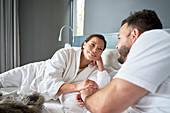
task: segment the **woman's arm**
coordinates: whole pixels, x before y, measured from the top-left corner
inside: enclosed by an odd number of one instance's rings
[[[98,72],[97,70],[92,73],[89,78],[91,80],[95,81],[98,85],[100,89],[107,85],[110,81],[110,76],[106,70],[104,68],[102,58],[100,57],[99,59],[95,61],[95,62],[98,67]],[[94,61],[93,64],[94,66]]]
[[[57,93],[57,95],[69,93],[76,92],[78,92],[86,88],[90,88],[89,87],[93,88],[97,88],[98,90],[98,85],[96,84],[97,83],[91,80],[87,79],[82,82],[78,84],[68,84],[66,83],[62,85]]]
[[[104,69],[102,58],[100,57],[99,59],[95,61],[98,67],[99,72],[100,71],[103,71]]]

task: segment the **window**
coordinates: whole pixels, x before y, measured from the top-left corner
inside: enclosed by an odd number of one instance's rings
[[[83,35],[84,27],[84,14],[85,0],[75,0],[74,3],[75,1],[74,5],[75,3],[74,10],[73,16],[74,14],[73,19],[73,25],[74,33],[76,36],[80,36]]]

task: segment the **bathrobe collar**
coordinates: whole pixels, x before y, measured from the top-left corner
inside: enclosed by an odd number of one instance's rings
[[[90,75],[90,73],[91,73],[95,70],[97,66],[95,65],[94,67],[92,64],[91,62],[90,65],[89,63],[87,67],[83,69],[81,73],[85,72],[86,74],[84,75]],[[76,66],[76,76],[79,70],[80,62],[80,60],[81,54],[83,50],[82,49],[78,49],[76,53],[76,57],[77,61]],[[87,76],[83,76],[86,78],[87,78]],[[76,78],[76,77],[77,76],[73,77]]]

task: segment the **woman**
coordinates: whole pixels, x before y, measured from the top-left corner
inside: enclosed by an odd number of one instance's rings
[[[59,50],[55,53],[51,59],[44,61],[46,62],[41,62],[35,65],[34,64],[29,64],[25,66],[5,72],[5,73],[0,74],[0,81],[2,86],[4,87],[13,86],[13,85],[17,86],[21,86],[20,91],[21,93],[25,93],[33,91],[37,91],[38,92],[44,96],[46,101],[47,100],[53,99],[55,100],[59,98],[64,107],[65,112],[73,111],[76,110],[80,109],[76,107],[75,108],[76,104],[70,104],[70,102],[76,103],[75,96],[77,92],[88,87],[98,88],[102,88],[103,87],[110,82],[110,78],[108,74],[104,69],[103,63],[101,57],[102,52],[103,52],[106,47],[106,42],[103,36],[99,34],[92,34],[83,42],[81,46],[81,50],[77,50],[77,51],[72,48],[66,49],[64,48]],[[29,70],[25,72],[22,72],[28,69],[29,67]]]

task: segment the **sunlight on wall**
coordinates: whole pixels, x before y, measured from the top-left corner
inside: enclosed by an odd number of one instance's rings
[[[85,0],[77,0],[77,34],[75,35],[79,36],[83,35],[84,25],[84,12]]]

